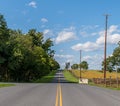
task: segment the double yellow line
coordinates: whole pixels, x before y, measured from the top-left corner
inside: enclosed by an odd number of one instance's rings
[[[60,82],[57,86],[56,101],[55,106],[62,106],[62,92]]]
[[[57,86],[56,99],[55,106],[62,106],[62,91],[60,83],[60,77],[59,75],[58,85]]]

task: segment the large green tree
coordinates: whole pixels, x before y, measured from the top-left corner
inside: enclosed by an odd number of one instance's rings
[[[8,51],[8,44],[9,34],[9,30],[7,26],[7,24],[5,20],[3,15],[0,14],[0,71],[1,79],[8,80],[8,67],[7,69],[8,65],[7,67],[9,56],[10,55]]]
[[[88,68],[88,64],[87,61],[82,61],[80,65],[81,68],[85,70],[89,69]]]
[[[54,59],[54,55],[55,51],[50,48],[53,46],[53,41],[52,43],[51,39],[44,40],[44,37],[42,32],[38,32],[34,29],[29,30],[28,33],[24,34],[23,34],[21,30],[16,30],[8,29],[7,24],[3,16],[4,15],[0,15],[0,80],[3,81],[20,81],[18,82],[25,81],[31,81],[36,80],[43,76],[47,74],[51,71],[60,68],[59,63]]]
[[[110,72],[114,71],[115,69],[116,71],[116,68],[120,69],[117,67],[120,67],[120,41],[118,44],[118,47],[115,48],[112,55],[107,58],[106,61],[106,70]],[[102,69],[104,69],[104,60],[102,63]]]
[[[73,69],[78,69],[78,64],[74,64],[70,67]]]

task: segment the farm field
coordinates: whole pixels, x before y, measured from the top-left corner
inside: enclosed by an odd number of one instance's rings
[[[87,70],[82,70],[81,72],[82,78],[86,78],[90,79],[95,78],[103,78],[104,74],[102,71],[93,70],[89,70],[85,71]],[[117,75],[120,79],[120,73],[115,74],[117,73],[115,72],[113,72],[111,73],[107,71],[106,74],[106,78],[110,78],[111,75],[111,78],[114,78],[112,79],[116,78]],[[80,71],[78,70],[72,70],[71,72],[77,77],[79,78],[80,76]]]

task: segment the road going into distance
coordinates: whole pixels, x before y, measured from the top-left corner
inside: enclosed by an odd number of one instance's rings
[[[57,72],[59,73],[56,73],[55,77],[52,83],[17,83],[16,86],[1,88],[0,89],[0,106],[120,106],[120,91],[116,91],[103,88],[96,87],[87,85],[83,85],[72,83],[67,83],[64,78],[62,72]]]

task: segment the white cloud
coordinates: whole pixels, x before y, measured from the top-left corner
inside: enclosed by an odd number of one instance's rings
[[[71,28],[66,28],[64,29],[60,32],[59,32],[55,42],[56,42],[56,44],[68,41],[76,39],[76,34],[74,30],[74,27],[69,27]]]
[[[104,45],[105,33],[105,31],[101,31],[97,33],[94,32],[93,35],[99,34],[97,35],[101,36],[95,40],[97,41],[93,42],[88,41],[84,43],[79,43],[75,45],[74,45],[71,47],[72,49],[77,51],[80,50],[89,51],[93,51],[101,49],[101,47],[105,46]],[[109,27],[107,37],[107,44],[117,44],[118,42],[119,40],[120,42],[120,30],[118,30],[118,26],[114,25],[113,25]]]
[[[117,25],[113,25],[109,27],[107,35],[107,43],[110,44],[117,44],[118,42],[119,40],[120,42],[120,32],[119,34],[120,30],[118,30],[118,26]],[[96,40],[96,43],[100,45],[100,44],[104,44],[104,39],[105,39],[104,35],[105,37],[105,33],[106,32],[103,31],[99,32],[100,37]]]
[[[31,1],[28,5],[34,8],[37,8],[37,5],[35,1]]]
[[[98,33],[92,33],[90,32],[98,28],[100,26],[96,25],[92,26],[88,25],[89,26],[82,25],[80,29],[79,34],[84,37],[94,36]]]
[[[63,55],[55,54],[55,57],[60,58],[70,59],[74,57],[73,55]]]
[[[82,59],[86,61],[94,59],[93,58],[93,57],[88,55],[86,57],[85,55]]]
[[[120,34],[114,34],[108,37],[108,43],[113,44],[117,44],[120,40]]]
[[[45,29],[43,32],[44,35],[47,35],[51,33],[52,31],[49,29]]]
[[[108,35],[109,35],[115,32],[119,32],[118,27],[117,25],[111,25],[109,29],[108,30]]]
[[[44,37],[50,37],[54,36],[53,31],[49,29],[45,29],[43,32]]]
[[[66,32],[64,31],[59,33],[57,39],[56,37],[56,42],[57,44],[63,42],[69,41],[70,40],[75,39],[75,35],[74,32]]]
[[[82,43],[84,44],[79,43],[71,47],[72,49],[78,51],[79,50],[88,51],[92,51],[97,50],[101,48],[101,46],[95,43],[91,42],[85,42],[87,43]]]
[[[49,21],[45,18],[43,18],[42,17],[41,22],[45,23]]]

